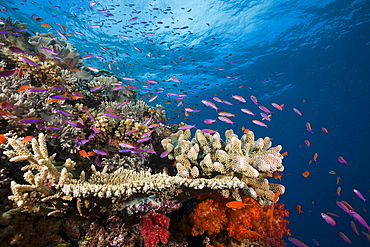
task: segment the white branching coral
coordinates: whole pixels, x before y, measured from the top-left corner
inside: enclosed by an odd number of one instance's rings
[[[65,197],[61,194],[61,189],[69,176],[68,172],[74,170],[75,163],[71,159],[67,159],[62,168],[57,168],[54,163],[54,158],[56,154],[49,156],[47,148],[44,134],[40,133],[38,137],[38,142],[35,137],[32,141],[32,147],[33,153],[19,140],[11,138],[8,139],[9,144],[13,147],[14,151],[5,151],[4,153],[9,157],[11,162],[28,161],[29,165],[24,166],[21,170],[27,171],[24,175],[24,180],[30,184],[18,184],[12,180],[11,187],[13,195],[9,196],[9,199],[14,201],[20,211],[24,211],[50,215],[58,215],[64,212],[67,207],[67,203],[63,203],[63,199],[66,200],[71,198]]]
[[[93,200],[96,207],[109,207],[114,210],[121,209],[127,200],[143,195],[156,195],[159,199],[171,200],[182,196],[186,190],[186,195],[197,194],[202,190],[213,191],[223,191],[227,190],[234,191],[245,188],[246,184],[236,177],[222,176],[211,178],[199,178],[200,172],[198,167],[193,165],[189,162],[185,165],[177,162],[179,174],[175,176],[170,176],[166,172],[153,174],[149,171],[136,172],[132,170],[121,168],[112,173],[107,172],[107,166],[101,171],[97,171],[95,167],[90,167],[93,173],[87,181],[85,171],[81,172],[79,180],[72,178],[70,171],[74,170],[75,162],[68,158],[62,167],[58,167],[54,160],[55,154],[49,156],[44,134],[40,134],[37,139],[32,139],[32,151],[28,150],[24,143],[14,138],[9,138],[8,142],[15,149],[4,152],[12,162],[28,161],[30,163],[21,169],[25,171],[24,178],[28,184],[19,184],[13,181],[11,185],[12,195],[8,198],[14,201],[18,211],[22,211],[52,216],[62,215],[71,206],[73,197],[78,199],[76,207],[82,215],[91,209],[81,206],[82,200]],[[183,160],[187,160],[185,156],[181,156]],[[94,200],[96,198],[106,200]]]
[[[191,130],[181,130],[160,142],[163,148],[169,153],[167,158],[176,160],[177,164],[178,175],[185,178],[190,177],[192,171],[196,166],[198,168],[197,177],[203,177],[210,178],[220,176],[238,177],[244,182],[246,186],[243,190],[246,194],[256,198],[272,200],[275,192],[278,191],[282,194],[286,191],[283,185],[276,186],[275,184],[270,188],[268,180],[263,178],[270,176],[276,171],[283,171],[284,169],[282,162],[283,157],[280,153],[282,147],[279,145],[273,148],[270,138],[266,137],[255,140],[254,134],[251,130],[240,138],[230,129],[225,132],[226,142],[222,141],[219,133],[217,132],[212,135],[208,133],[203,133],[198,129],[191,140]],[[237,192],[233,191],[233,197],[237,199]],[[228,192],[223,191],[222,194],[226,196]]]

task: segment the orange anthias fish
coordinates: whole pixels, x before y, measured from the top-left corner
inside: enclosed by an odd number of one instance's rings
[[[84,150],[80,150],[79,153],[82,157],[90,159],[90,156],[94,156],[95,154],[96,153],[91,151],[87,152]]]
[[[51,27],[51,25],[47,23],[43,23],[45,24],[41,24],[38,26],[45,27]]]
[[[272,206],[268,208],[266,213],[267,215],[267,217],[271,223],[273,219],[273,215],[274,205],[278,200],[281,193],[278,190],[275,194],[274,199],[271,205]]]
[[[0,134],[0,142],[1,144],[5,144],[7,142],[6,137],[2,134]]]
[[[287,156],[288,154],[287,150],[286,152],[282,153],[282,156]]]
[[[244,127],[243,125],[242,128],[240,129],[242,129],[244,133],[247,133],[251,130]]]
[[[30,85],[22,85],[22,87],[21,85],[17,91],[19,93],[24,91],[28,89],[29,87],[30,89]]]
[[[246,204],[240,201],[232,201],[227,203],[226,202],[226,206],[229,208],[230,208],[234,210],[241,209],[245,206],[250,204]]]
[[[308,171],[306,171],[302,173],[303,178],[304,177],[308,177],[310,174],[310,172]]]
[[[257,237],[263,239],[265,239],[262,235],[255,231],[249,230],[247,230],[246,233],[251,236]]]
[[[298,214],[303,213],[304,213],[302,210],[302,206],[301,205],[297,205],[296,207]]]
[[[279,174],[280,173],[276,171],[273,173],[273,177],[277,180],[279,179],[281,181],[282,176],[283,175]]]
[[[32,141],[32,139],[37,138],[33,136],[27,136],[23,138],[22,141],[24,143],[28,143]]]

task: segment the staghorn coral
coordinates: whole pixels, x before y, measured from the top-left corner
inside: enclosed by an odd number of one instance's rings
[[[244,182],[246,186],[242,188],[245,194],[262,201],[267,200],[272,201],[276,190],[283,194],[286,188],[282,185],[278,186],[274,184],[270,187],[270,183],[263,177],[270,176],[275,171],[283,171],[284,169],[282,162],[283,157],[280,153],[282,146],[271,147],[271,140],[267,137],[254,140],[254,134],[251,130],[240,139],[230,130],[225,131],[226,141],[222,141],[219,133],[217,132],[212,135],[208,133],[203,133],[198,129],[191,140],[191,131],[188,129],[184,131],[180,130],[169,137],[161,141],[163,149],[169,153],[167,158],[176,160],[176,166],[178,175],[185,178],[192,177],[217,177],[221,176],[232,177],[238,177]],[[234,199],[240,200],[239,192],[233,191]],[[227,192],[223,191],[224,196],[230,194]]]
[[[35,139],[32,140],[33,155],[21,141],[11,138],[8,139],[9,144],[13,147],[14,151],[6,151],[3,153],[10,158],[10,162],[17,162],[27,160],[30,164],[23,167],[22,170],[27,171],[24,175],[24,179],[30,184],[23,185],[12,181],[11,188],[13,195],[9,196],[9,199],[14,201],[18,211],[24,211],[44,215],[61,215],[68,207],[68,205],[62,201],[72,199],[61,194],[61,189],[63,185],[68,177],[68,172],[74,170],[75,163],[71,160],[67,159],[62,168],[57,168],[54,164],[54,158],[56,154],[49,156],[46,145],[45,135],[39,133],[38,141]],[[39,172],[35,176],[33,171]],[[4,213],[2,217],[7,217]]]

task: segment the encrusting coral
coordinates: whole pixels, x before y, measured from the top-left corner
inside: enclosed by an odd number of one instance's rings
[[[282,146],[271,147],[271,140],[267,137],[254,140],[254,133],[250,131],[242,136],[241,139],[230,130],[225,131],[226,141],[222,141],[219,133],[217,132],[212,135],[209,133],[204,133],[200,130],[196,131],[194,138],[191,139],[191,132],[188,128],[187,130],[181,130],[167,138],[162,140],[162,145],[164,149],[168,154],[168,159],[175,159],[178,175],[185,178],[208,177],[237,177],[246,184],[242,189],[246,195],[248,195],[255,199],[266,200],[272,201],[277,190],[280,194],[284,194],[285,190],[284,186],[270,183],[263,177],[272,176],[272,172],[285,170],[282,164],[283,157],[280,153]],[[234,199],[240,200],[240,196],[237,192],[233,191]],[[228,196],[229,192],[223,191],[222,193]]]

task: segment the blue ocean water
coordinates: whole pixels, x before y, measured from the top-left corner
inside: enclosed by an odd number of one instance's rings
[[[35,33],[55,32],[64,27],[69,42],[76,46],[82,56],[94,56],[84,60],[84,65],[110,70],[108,63],[112,65],[112,71],[122,77],[130,77],[143,81],[149,79],[159,81],[146,94],[141,82],[136,82],[145,100],[158,95],[151,105],[159,103],[166,107],[170,122],[176,124],[182,121],[200,128],[210,128],[221,132],[231,128],[241,137],[243,126],[254,131],[256,137],[272,137],[274,145],[281,144],[288,154],[284,160],[285,169],[282,180],[288,191],[279,199],[292,212],[289,218],[292,236],[303,241],[309,246],[315,246],[311,239],[315,239],[323,246],[348,246],[337,233],[344,232],[351,240],[353,246],[370,246],[364,235],[358,236],[352,231],[350,223],[352,219],[336,205],[336,201],[347,201],[370,223],[369,202],[363,202],[352,192],[354,188],[360,190],[366,198],[370,198],[369,165],[370,132],[369,128],[370,62],[370,4],[367,0],[349,1],[342,0],[270,1],[195,0],[99,1],[37,1],[23,0],[19,1],[2,1],[0,8],[0,18],[10,16],[13,20],[28,23],[28,32]],[[236,114],[232,125],[219,120],[210,126],[203,123],[204,119],[217,119],[217,112],[203,104],[201,100],[211,100],[216,96],[234,105],[216,103],[220,110]],[[250,100],[251,95],[256,96],[260,104],[272,110],[271,122],[266,121],[268,128],[255,125],[250,120],[261,120],[260,111]],[[324,212],[332,212],[340,216],[335,227],[328,225],[319,214]],[[184,107],[192,107],[202,111],[185,118]],[[184,105],[178,105],[181,99],[168,95],[169,92],[186,95],[183,99]],[[240,105],[231,95],[241,95],[248,101]],[[247,108],[256,113],[254,117],[241,112],[240,108]],[[284,104],[284,111],[278,111],[270,103]],[[348,161],[348,166],[337,161],[340,155]],[[307,132],[306,122],[311,124],[314,133]],[[295,205],[301,205],[304,213],[298,214]],[[313,159],[314,152],[318,154],[317,162],[308,163]],[[298,108],[304,116],[297,115],[292,108]],[[341,197],[336,194],[338,185],[342,188]],[[306,178],[301,175],[306,171],[311,171],[310,176]],[[367,231],[362,225],[357,224],[359,231]],[[40,27],[46,22],[52,27]],[[308,148],[304,140],[309,140],[311,144]],[[323,127],[328,129],[328,134],[321,131]],[[331,169],[337,174],[328,174]],[[178,82],[170,77],[178,78]]]

